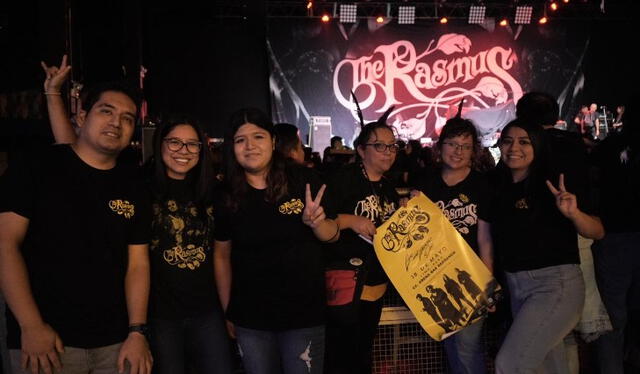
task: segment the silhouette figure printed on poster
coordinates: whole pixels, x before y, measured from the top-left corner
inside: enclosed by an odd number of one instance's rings
[[[415,297],[422,302],[423,306],[423,310],[442,328],[447,332],[452,331],[452,327],[450,321],[445,321],[438,313],[436,307],[429,297],[423,296],[419,292]]]
[[[473,303],[468,300],[463,293],[462,287],[454,280],[449,277],[446,274],[443,276],[444,286],[447,292],[453,299],[456,303],[458,305],[459,309],[463,316],[467,316],[474,307]],[[462,302],[464,302],[471,308],[469,309],[465,308]]]
[[[468,294],[469,294],[475,302],[482,294],[481,290],[478,286],[472,279],[471,275],[466,271],[455,268],[457,275],[458,282],[463,285]]]
[[[456,325],[461,326],[463,323],[463,316],[459,310],[455,307],[449,298],[446,292],[440,288],[429,285],[426,288],[426,289],[430,296],[431,300],[436,306],[439,312],[443,319],[447,320],[454,326]]]

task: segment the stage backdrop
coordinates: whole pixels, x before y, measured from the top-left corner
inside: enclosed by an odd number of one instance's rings
[[[325,24],[314,19],[294,20],[277,19],[268,23],[267,48],[270,65],[270,89],[273,121],[292,123],[299,127],[303,136],[307,136],[310,116],[331,116],[333,134],[341,136],[350,144],[359,131],[355,108],[350,92],[355,92],[366,121],[374,121],[390,106],[394,106],[389,121],[397,130],[399,137],[406,139],[435,138],[446,121],[457,113],[459,102],[464,98],[462,116],[475,122],[487,144],[492,142],[493,135],[515,116],[515,103],[528,90],[541,90],[558,97],[563,115],[572,118],[584,81],[582,64],[589,45],[589,33],[577,25],[540,26],[536,25],[499,27],[489,20],[483,25],[450,24],[399,25],[393,21],[386,24],[378,24],[371,20],[361,20],[354,24],[342,24],[335,20]]]

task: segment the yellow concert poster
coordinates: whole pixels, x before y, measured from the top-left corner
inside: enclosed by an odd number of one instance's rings
[[[374,245],[377,256],[385,271],[397,290],[424,330],[434,339],[439,341],[485,316],[488,308],[494,304],[500,287],[487,268],[437,206],[421,193],[409,201],[406,206],[397,210],[391,218],[378,228],[374,240]]]

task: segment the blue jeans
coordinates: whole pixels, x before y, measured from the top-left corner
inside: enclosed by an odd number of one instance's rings
[[[153,372],[157,374],[179,374],[187,372],[187,366],[192,366],[197,374],[219,373],[224,374],[233,372],[231,349],[226,327],[221,314],[212,313],[207,315],[177,320],[152,319],[150,325],[150,344],[154,359]]]
[[[486,373],[484,357],[484,347],[481,340],[482,334],[482,330],[484,323],[484,318],[444,340],[444,346],[449,364],[451,374],[482,374]]]
[[[64,346],[64,352],[59,355],[62,366],[62,371],[55,371],[55,374],[118,374],[118,370],[117,361],[122,343],[118,343],[113,345],[103,347],[87,349]],[[12,374],[31,374],[31,370],[23,370],[21,367],[21,351],[16,349],[10,350]],[[130,369],[127,363],[124,374],[128,374]]]
[[[595,273],[599,291],[612,323],[613,331],[602,336],[595,341],[597,364],[601,373],[614,374],[620,374],[624,373],[625,328],[627,324],[630,310],[640,308],[640,233],[608,233],[603,239],[594,243],[592,247],[593,252]]]
[[[325,336],[325,326],[320,326],[280,331],[274,331],[256,330],[235,326],[235,332],[244,368],[247,374],[323,374]]]
[[[537,373],[543,368],[545,372],[569,374],[569,365],[563,340],[579,322],[584,303],[584,280],[578,264],[567,264],[526,271],[505,274],[510,292],[513,322],[495,360],[497,374]]]

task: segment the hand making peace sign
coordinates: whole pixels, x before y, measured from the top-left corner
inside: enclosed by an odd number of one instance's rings
[[[306,184],[305,199],[305,206],[303,211],[302,216],[303,223],[313,228],[317,228],[322,221],[326,218],[324,210],[320,204],[322,198],[327,185],[322,185],[314,200],[312,197],[309,184]]]
[[[574,217],[579,210],[577,204],[577,199],[575,195],[567,191],[565,186],[564,179],[564,174],[560,174],[559,179],[559,183],[558,190],[548,179],[546,182],[547,185],[552,194],[555,196],[556,201],[556,205],[559,210],[565,217],[570,218]]]
[[[67,64],[67,55],[65,54],[59,67],[55,66],[47,66],[45,62],[41,61],[41,65],[46,74],[46,78],[44,82],[44,93],[60,93],[62,86],[66,80],[71,70],[71,66]]]

